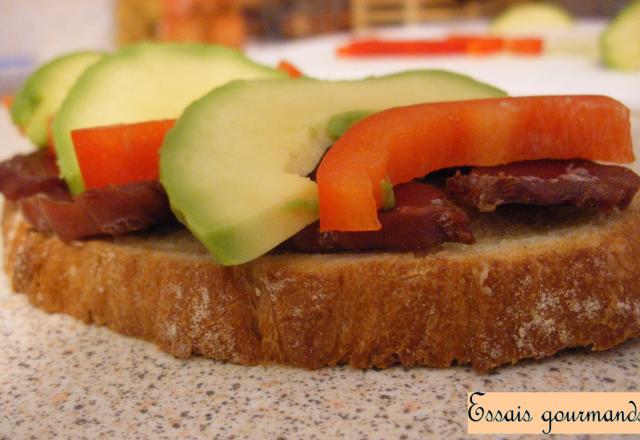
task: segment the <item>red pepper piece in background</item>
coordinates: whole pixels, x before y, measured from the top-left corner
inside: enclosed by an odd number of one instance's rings
[[[475,55],[486,55],[498,53],[504,49],[505,41],[503,38],[491,36],[463,35],[453,34],[447,37],[447,41],[451,43],[457,44],[463,47],[465,53]]]
[[[540,38],[514,38],[506,41],[505,48],[508,51],[516,54],[529,55],[538,55],[542,54],[544,46],[543,40]]]
[[[293,64],[286,60],[281,60],[278,65],[277,69],[288,74],[291,78],[298,78],[303,76],[303,73]]]
[[[458,45],[463,48],[464,53],[475,53],[479,54],[488,53],[493,53],[502,50],[504,43],[504,39],[499,37],[458,34],[451,34],[446,39],[447,42]]]
[[[6,96],[4,96],[1,98],[2,104],[7,110],[10,110],[12,104],[14,99],[14,96],[8,95]]]
[[[542,53],[543,41],[539,38],[521,38],[507,39],[491,35],[453,34],[444,39],[396,40],[366,39],[351,42],[337,49],[337,54],[341,56],[405,56],[428,55],[454,55],[458,54],[481,55],[490,55],[497,54],[505,50],[517,54],[538,55]]]

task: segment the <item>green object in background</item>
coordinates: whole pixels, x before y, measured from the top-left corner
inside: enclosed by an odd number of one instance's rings
[[[627,70],[640,70],[640,0],[635,0],[625,7],[609,24],[602,34],[600,42],[601,57],[604,64],[612,69]]]
[[[315,182],[306,177],[317,165],[333,141],[328,132],[329,121],[335,116],[359,109],[379,111],[393,107],[430,102],[506,96],[503,91],[463,75],[439,70],[423,70],[355,81],[321,81],[304,78],[262,81],[235,81],[214,90],[188,107],[165,138],[161,151],[160,180],[167,192],[172,208],[196,237],[207,247],[215,260],[226,265],[240,264],[254,259],[267,252],[318,218],[318,211],[309,208],[317,206],[318,190]],[[387,192],[386,203],[390,207],[392,192]]]
[[[556,5],[540,2],[542,3],[530,3],[512,6],[495,18],[491,25],[491,31],[496,33],[508,35],[531,35],[535,36],[542,33],[570,28],[573,24],[573,17],[564,9]]]
[[[79,76],[91,65],[98,61],[104,54],[96,52],[75,52],[57,58],[40,67],[28,77],[22,88],[17,93],[10,109],[12,119],[15,124],[23,129],[27,137],[38,147],[45,147],[48,142],[48,127],[51,119],[57,112],[67,94]]]

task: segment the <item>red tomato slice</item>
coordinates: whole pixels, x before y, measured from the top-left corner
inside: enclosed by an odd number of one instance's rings
[[[317,174],[321,230],[352,231],[380,230],[377,211],[381,204],[381,182],[402,183],[443,168],[458,166],[490,166],[525,160],[579,158],[622,163],[634,161],[630,133],[629,109],[612,98],[601,96],[547,96],[540,97],[502,98],[423,104],[390,109],[370,116],[357,123],[342,135],[321,161]]]
[[[160,120],[147,122],[74,130],[71,134],[77,158],[86,189],[100,188],[112,184],[122,184],[131,182],[158,179],[159,167],[159,151],[166,133],[173,127],[175,120]]]

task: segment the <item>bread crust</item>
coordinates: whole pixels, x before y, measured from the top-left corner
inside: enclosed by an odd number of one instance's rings
[[[638,197],[626,211],[603,216],[573,216],[534,225],[496,216],[479,218],[473,228],[479,241],[476,245],[447,244],[427,254],[395,253],[280,254],[267,256],[237,267],[223,267],[213,262],[199,243],[185,230],[164,230],[118,238],[67,242],[31,229],[21,216],[15,204],[6,201],[3,214],[4,266],[14,291],[26,294],[30,302],[45,311],[65,313],[123,334],[154,342],[162,349],[180,358],[195,355],[247,365],[273,363],[312,368],[346,363],[358,368],[385,367],[392,365],[445,367],[454,364],[470,364],[481,372],[526,358],[543,358],[568,347],[587,346],[602,351],[640,334],[640,201]]]

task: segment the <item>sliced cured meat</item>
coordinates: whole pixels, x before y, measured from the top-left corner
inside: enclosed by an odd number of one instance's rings
[[[454,242],[473,243],[474,239],[467,214],[448,200],[443,192],[433,186],[412,182],[399,185],[394,188],[396,204],[393,209],[380,212],[381,230],[365,232],[338,232],[334,231],[320,232],[318,223],[311,224],[280,246],[285,249],[307,251],[330,250],[362,250],[369,249],[392,250],[425,250],[445,242]]]
[[[19,200],[26,220],[40,231],[52,231],[64,239],[76,239],[99,235],[119,235],[134,231],[144,230],[151,226],[171,221],[174,217],[170,209],[166,194],[158,181],[144,181],[87,191],[72,199],[55,198],[45,194],[39,194]]]
[[[14,200],[30,196],[37,193],[45,192],[59,195],[67,192],[66,186],[63,180],[58,177],[58,169],[54,158],[45,150],[39,150],[33,153],[24,155],[18,155],[6,161],[0,163],[0,191],[7,199]]]
[[[474,167],[469,174],[464,175],[459,172],[454,176],[447,179],[446,188],[448,195],[458,203],[485,212],[494,211],[497,206],[505,204],[556,205],[574,205],[578,207],[604,211],[628,206],[640,186],[640,177],[631,170],[620,166],[604,165],[586,160],[540,160],[519,162],[493,167]]]
[[[164,190],[157,181],[146,181],[123,185],[110,186],[97,190],[87,191],[75,198],[71,197],[65,184],[58,176],[58,169],[52,156],[44,149],[30,154],[17,156],[0,164],[0,190],[8,199],[19,200],[24,216],[39,231],[52,231],[64,239],[75,239],[101,235],[119,235],[134,231],[140,231],[157,224],[165,223],[174,219]]]

